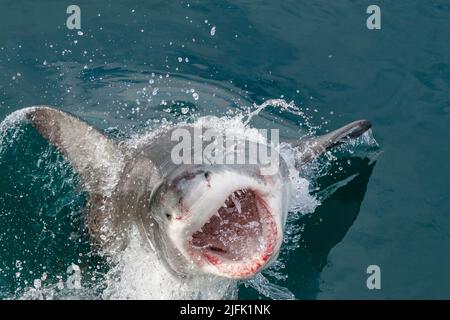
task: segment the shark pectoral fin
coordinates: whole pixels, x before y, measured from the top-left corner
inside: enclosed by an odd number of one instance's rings
[[[340,144],[352,139],[356,139],[362,135],[372,127],[372,124],[366,120],[357,120],[327,134],[317,137],[302,139],[296,142],[292,143],[292,146],[300,149],[302,156],[298,161],[296,165],[300,166],[309,162],[321,154]]]
[[[99,131],[80,119],[68,113],[45,106],[38,106],[26,109],[26,116],[39,133],[61,152],[66,157],[80,177],[83,184],[87,191],[98,194],[106,194],[111,192],[117,182],[123,166],[123,157],[117,145]]]

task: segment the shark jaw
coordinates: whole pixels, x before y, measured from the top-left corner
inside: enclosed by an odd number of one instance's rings
[[[220,208],[203,223],[200,228],[192,232],[187,241],[187,251],[193,262],[206,271],[229,278],[248,278],[253,276],[265,266],[278,250],[280,237],[278,225],[269,205],[261,194],[257,190],[243,188],[230,193]]]
[[[164,204],[170,209],[165,211],[170,216],[164,220],[165,215],[160,217],[161,234],[166,236],[164,256],[170,267],[174,272],[181,275],[209,275],[234,279],[243,279],[252,277],[277,257],[282,242],[284,222],[287,213],[286,196],[290,191],[287,184],[278,176],[264,176],[248,171],[225,169],[220,168],[205,175],[204,171],[197,171],[177,176],[167,189],[162,189],[162,200],[173,205]]]

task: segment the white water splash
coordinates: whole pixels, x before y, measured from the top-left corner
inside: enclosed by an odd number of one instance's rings
[[[108,273],[106,282],[107,287],[102,296],[103,299],[221,299],[225,297],[235,297],[236,291],[235,283],[231,280],[220,278],[203,276],[183,279],[170,273],[157,256],[140,236],[136,228],[132,233],[130,242],[125,250],[119,253],[114,258],[114,265]]]
[[[291,300],[295,299],[294,294],[284,287],[275,284],[270,282],[263,274],[259,273],[252,279],[245,282],[246,286],[250,286],[265,296],[274,300]]]
[[[282,156],[288,167],[290,180],[291,180],[291,193],[289,211],[292,212],[299,212],[302,214],[306,214],[314,212],[316,208],[321,204],[315,197],[310,194],[310,182],[306,179],[300,176],[299,172],[296,166],[296,161],[301,155],[298,154],[296,150],[292,148],[289,144],[282,143],[280,152]]]
[[[0,124],[0,154],[4,144],[3,140],[8,130],[17,128],[17,125],[23,122],[27,121],[26,115],[28,112],[33,110],[33,108],[24,108],[26,109],[21,109],[14,112],[8,115]],[[12,137],[11,136],[11,141],[14,141],[18,136],[21,132],[21,130],[15,130]]]

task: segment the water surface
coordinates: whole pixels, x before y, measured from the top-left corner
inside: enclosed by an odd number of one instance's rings
[[[380,146],[375,160],[365,154],[354,156],[344,154],[313,182],[311,193],[320,199],[329,186],[355,176],[330,194],[313,213],[295,215],[290,224],[290,234],[282,252],[280,265],[264,274],[273,285],[268,287],[257,283],[241,283],[238,298],[286,297],[283,293],[266,291],[284,288],[300,299],[450,298],[449,212],[450,128],[450,6],[446,0],[420,1],[378,1],[382,14],[382,30],[367,30],[366,23],[368,1],[172,1],[76,1],[82,12],[82,34],[65,27],[67,3],[47,0],[38,2],[4,1],[0,4],[0,120],[19,108],[42,104],[54,106],[73,113],[102,129],[117,140],[150,130],[163,120],[177,121],[195,115],[224,115],[230,110],[237,110],[275,98],[291,101],[304,112],[308,119],[269,107],[254,120],[254,126],[272,126],[281,128],[287,136],[315,126],[323,132],[360,118],[369,119],[374,125],[373,133]],[[77,180],[67,163],[30,128],[25,127],[18,136],[2,133],[0,158],[0,297],[18,297],[38,279],[56,285],[71,264],[80,265],[90,296],[102,291],[101,280],[107,269],[106,262],[92,252],[83,224],[84,192],[77,187]],[[366,268],[372,264],[380,265],[382,275],[382,290],[368,290]]]

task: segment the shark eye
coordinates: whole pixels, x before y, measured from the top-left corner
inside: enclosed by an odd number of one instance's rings
[[[172,216],[173,215],[167,214],[166,213],[166,218],[169,220],[171,220]]]

